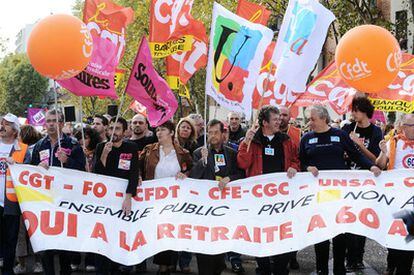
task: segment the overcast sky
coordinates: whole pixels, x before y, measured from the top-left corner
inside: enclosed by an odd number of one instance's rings
[[[9,53],[15,51],[15,38],[18,32],[27,24],[33,23],[52,13],[54,14],[59,13],[72,14],[72,8],[76,0],[1,0],[0,17],[0,37],[9,39],[8,48]]]

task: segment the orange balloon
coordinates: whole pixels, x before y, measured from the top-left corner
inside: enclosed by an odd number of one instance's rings
[[[345,82],[352,87],[362,92],[369,93],[376,93],[385,89],[391,84],[398,74],[402,57],[400,48],[398,43],[394,36],[388,31],[381,27],[373,25],[363,25],[354,28],[347,32],[341,39],[336,49],[336,53],[335,60],[339,73]]]
[[[42,75],[52,79],[59,80],[70,78],[80,73],[86,67],[92,56],[93,44],[92,36],[84,23],[79,19],[70,15],[59,14],[46,17],[36,24],[29,37],[27,48],[27,53],[33,67]]]

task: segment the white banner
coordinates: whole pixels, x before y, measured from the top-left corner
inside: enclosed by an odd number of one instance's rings
[[[264,54],[273,37],[273,31],[263,25],[253,23],[229,11],[217,3],[214,3],[207,70],[206,83],[206,93],[215,99],[221,105],[230,110],[245,113],[247,118],[251,118],[252,106],[252,96],[259,74]]]
[[[330,25],[335,19],[335,15],[316,0],[290,0],[283,21],[278,37],[275,50],[271,61],[277,66],[276,79],[284,84],[290,89],[294,91],[305,91],[308,78],[318,59],[325,41],[328,29]]]
[[[126,184],[125,180],[72,170],[52,167],[48,170],[28,165],[12,165],[11,170],[26,226],[35,252],[48,249],[56,249],[100,253],[117,262],[127,265],[136,264],[163,250],[189,251],[208,254],[215,254],[231,251],[254,256],[266,256],[299,250],[346,232],[364,235],[387,247],[406,250],[414,250],[414,243],[406,243],[404,238],[407,234],[403,221],[394,219],[392,214],[404,208],[413,210],[414,200],[414,178],[412,170],[397,170],[384,173],[377,179],[368,171],[322,171],[317,179],[308,173],[301,173],[289,180],[284,173],[270,174],[244,179],[230,183],[223,191],[219,190],[215,181],[169,178],[144,182],[133,201],[131,215],[125,217],[121,209]]]

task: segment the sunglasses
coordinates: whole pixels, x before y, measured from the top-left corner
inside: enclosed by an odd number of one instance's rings
[[[414,127],[414,124],[403,124],[403,126],[408,127]]]

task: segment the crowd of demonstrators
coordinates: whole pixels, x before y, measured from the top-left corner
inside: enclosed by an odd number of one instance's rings
[[[43,136],[30,125],[20,125],[16,116],[8,114],[1,119],[0,130],[0,178],[3,183],[0,189],[0,255],[3,274],[21,274],[29,271],[42,272],[47,275],[55,274],[54,257],[58,255],[60,270],[59,274],[69,274],[80,269],[81,253],[51,250],[38,253],[33,266],[27,267],[27,256],[33,255],[17,201],[7,167],[8,163],[24,163],[41,166],[46,169],[51,166],[73,169],[127,179],[128,185],[125,191],[122,209],[125,213],[131,212],[131,198],[136,195],[137,186],[146,180],[154,180],[167,177],[175,177],[179,181],[187,177],[198,179],[215,180],[220,189],[224,189],[229,182],[246,177],[278,172],[285,173],[291,179],[298,171],[309,172],[316,177],[321,170],[339,170],[368,169],[376,176],[384,169],[414,168],[414,164],[406,161],[408,155],[414,155],[414,115],[405,115],[394,124],[387,125],[371,120],[375,109],[366,97],[356,96],[352,102],[352,120],[331,119],[326,108],[318,105],[309,107],[306,113],[308,124],[302,125],[292,118],[288,107],[263,106],[259,111],[257,122],[250,128],[243,127],[241,114],[229,112],[226,121],[211,119],[204,130],[204,118],[199,114],[192,114],[179,120],[176,125],[170,120],[152,130],[145,115],[137,114],[128,123],[122,116],[117,119],[102,115],[95,115],[89,125],[64,123],[63,114],[53,109],[47,112]],[[333,238],[333,273],[339,275],[363,269],[365,237],[352,234],[342,234]],[[228,260],[234,273],[244,273],[241,254],[229,251],[218,255],[196,254],[198,274],[217,275],[222,273]],[[299,268],[295,252],[267,257],[257,257],[257,272],[263,275],[289,274],[289,270]],[[159,266],[158,274],[165,275],[177,271],[177,265],[182,273],[191,273],[190,264],[193,256],[190,252],[164,251],[154,256],[153,262]],[[100,274],[128,274],[133,267],[122,266],[101,255],[85,253],[85,271]],[[413,261],[413,252],[389,249],[387,260],[387,274],[410,274]],[[317,274],[328,274],[330,240],[315,245]],[[135,267],[135,271],[146,271],[146,261]]]

